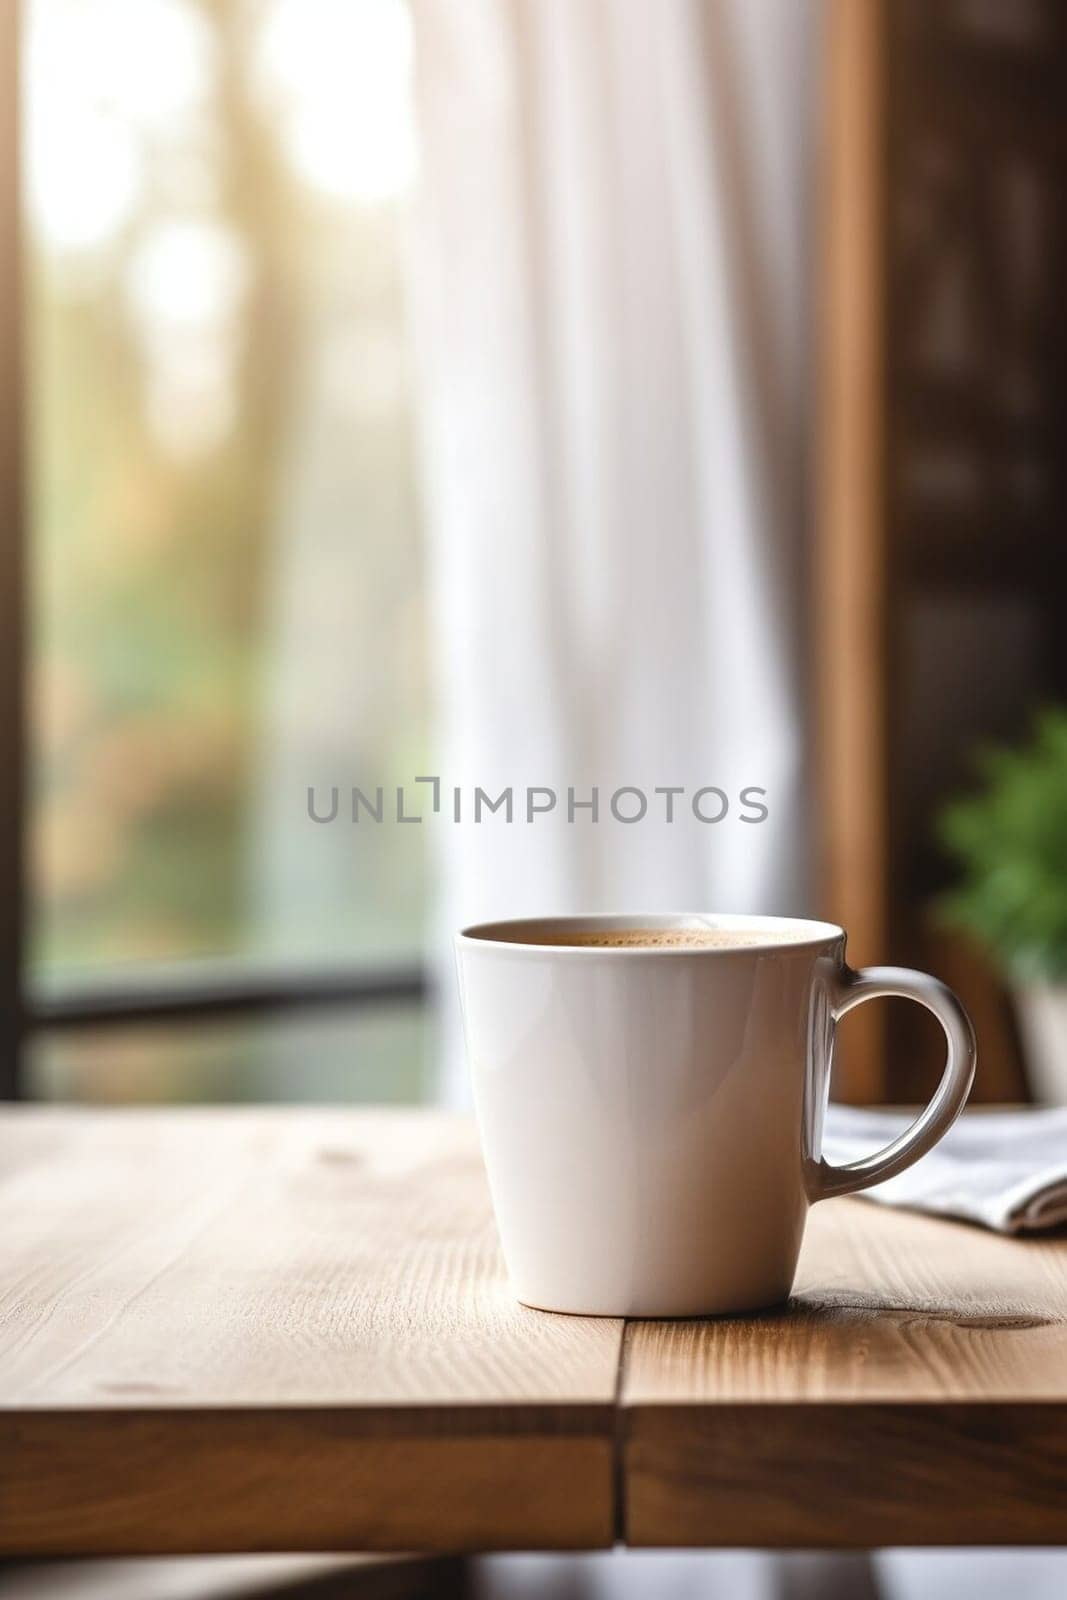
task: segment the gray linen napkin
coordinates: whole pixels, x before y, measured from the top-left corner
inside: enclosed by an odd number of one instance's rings
[[[963,1218],[1007,1234],[1044,1230],[1067,1222],[1067,1108],[1054,1109],[964,1113],[942,1141],[911,1169],[865,1192],[870,1200]],[[827,1111],[823,1143],[824,1158],[837,1165],[870,1155],[899,1135],[911,1119],[908,1114],[831,1104]]]

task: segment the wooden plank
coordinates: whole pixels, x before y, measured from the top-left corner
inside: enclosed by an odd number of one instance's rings
[[[20,145],[19,44],[22,7],[12,2],[0,7],[0,886],[0,1099],[16,1098],[19,1090],[19,1066],[23,1018],[23,949],[25,910],[25,870],[23,812],[26,776],[25,655],[25,531],[22,255],[20,204]]]
[[[0,1550],[24,1554],[279,1550],[559,1548],[603,1546],[613,1538],[613,1428],[621,1323],[532,1313],[513,1301],[503,1274],[474,1129],[467,1120],[431,1112],[277,1109],[96,1112],[15,1108],[0,1117]]]
[[[819,445],[812,571],[817,887],[821,914],[843,925],[849,933],[849,957],[856,964],[889,960],[887,547],[885,521],[885,287],[884,0],[832,0],[826,20],[827,53],[820,177],[823,205],[818,320]],[[863,1104],[885,1098],[886,1008],[866,1006],[846,1023],[835,1055],[836,1097]]]
[[[1067,1541],[1067,1239],[1015,1240],[854,1200],[837,1200],[813,1208],[792,1302],[778,1314],[713,1321],[633,1324],[627,1330],[621,1391],[625,1535],[630,1545],[850,1546]]]

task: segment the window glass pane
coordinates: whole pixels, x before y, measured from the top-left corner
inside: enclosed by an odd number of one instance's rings
[[[307,957],[409,954],[418,946],[425,893],[424,828],[309,821],[307,787],[393,786],[426,769],[426,689],[402,254],[414,161],[410,19],[402,0],[30,0],[25,9],[25,151],[31,390],[30,458],[33,584],[33,956],[39,968],[226,954]]]
[[[268,1019],[200,1025],[128,1025],[117,1029],[87,1028],[37,1039],[27,1048],[27,1093],[33,1098],[64,1101],[165,1103],[183,1101],[415,1102],[428,1097],[432,1023],[425,1007],[399,1005],[348,1012],[298,1013]]]

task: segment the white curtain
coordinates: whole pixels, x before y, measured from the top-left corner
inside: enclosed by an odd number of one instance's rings
[[[544,910],[671,909],[801,910],[805,904],[800,556],[809,414],[808,283],[816,0],[414,0],[422,169],[414,280],[428,523],[436,605],[439,768],[445,791],[514,788],[520,814],[441,824],[442,932],[471,919]],[[643,789],[653,801],[640,824],[613,820],[607,800],[622,785]],[[697,821],[688,796],[707,784],[723,789],[733,805],[722,823]],[[528,784],[558,790],[558,810],[526,824],[519,797]],[[767,821],[740,822],[737,795],[747,785],[766,789]],[[566,813],[567,788],[585,798],[600,789],[601,818]],[[459,1053],[450,1049],[444,1093],[462,1099]],[[682,786],[673,824],[655,788]]]

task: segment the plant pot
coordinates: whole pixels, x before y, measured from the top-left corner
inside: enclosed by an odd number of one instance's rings
[[[1056,984],[1037,983],[1015,986],[1014,992],[1030,1087],[1035,1101],[1049,1105],[1067,1105],[1067,983]]]

